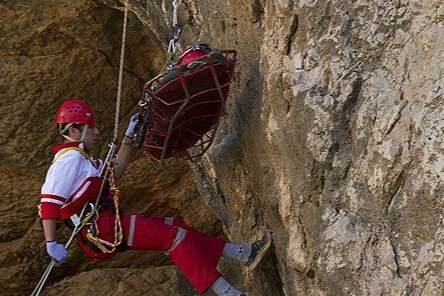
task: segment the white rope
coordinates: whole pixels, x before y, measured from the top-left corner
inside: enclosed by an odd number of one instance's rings
[[[173,0],[172,6],[173,4],[173,35],[170,40],[169,42],[168,49],[168,53],[172,54],[176,53],[180,51],[180,44],[177,43],[177,36],[175,36],[176,32],[176,28],[178,24],[178,16],[177,18],[179,2],[178,0]]]
[[[179,6],[178,0],[173,0],[173,25],[174,27],[177,23],[177,16],[178,4]]]
[[[118,133],[118,129],[120,113],[121,98],[122,90],[123,75],[124,65],[125,50],[126,36],[127,29],[128,9],[128,0],[126,0],[125,4],[124,19],[122,36],[120,57],[119,74],[117,92],[116,104],[115,119],[114,127],[113,142],[117,141]]]
[[[53,258],[45,271],[37,285],[33,291],[31,295],[32,296],[36,296],[40,295],[40,293],[48,277],[56,262]]]

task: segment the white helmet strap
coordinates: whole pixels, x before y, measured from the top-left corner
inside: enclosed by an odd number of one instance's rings
[[[59,125],[59,131],[62,136],[64,136],[64,134],[69,128],[70,127],[74,124],[73,123],[69,123],[63,128],[61,127],[64,125],[60,124]]]
[[[86,124],[82,126],[82,132],[81,137],[79,141],[82,142],[83,142],[86,136],[86,134],[88,130],[88,124]]]
[[[88,125],[86,124],[81,126],[81,136],[79,140],[76,140],[72,138],[65,134],[68,129],[73,125],[73,123],[69,123],[63,128],[62,129],[62,124],[59,124],[59,131],[62,136],[66,139],[72,142],[74,142],[78,141],[83,142],[86,136],[87,131],[88,129]]]

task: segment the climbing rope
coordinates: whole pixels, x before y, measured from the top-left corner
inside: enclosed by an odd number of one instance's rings
[[[87,236],[88,240],[98,247],[103,253],[111,253],[115,251],[118,246],[122,243],[123,239],[123,229],[121,221],[119,205],[119,200],[120,192],[115,185],[114,170],[112,167],[109,171],[110,171],[110,191],[113,196],[114,207],[115,211],[114,228],[114,242],[110,242],[99,238],[99,229],[97,225],[97,221],[100,215],[95,215],[88,232]]]
[[[126,37],[127,30],[128,8],[128,1],[130,0],[126,0],[125,4],[124,17],[123,29],[122,33],[121,48],[120,57],[119,72],[117,92],[115,118],[114,128],[113,141],[116,141],[118,136],[118,129],[120,113],[120,109],[122,89],[123,76],[124,64],[125,53]]]
[[[115,185],[114,172],[114,168],[111,164],[111,157],[113,157],[115,149],[115,144],[111,143],[113,149],[110,149],[107,158],[109,157],[107,164],[108,167],[106,173],[110,172],[110,184],[111,186],[110,191],[113,195],[113,200],[116,213],[115,214],[115,224],[114,229],[115,235],[115,239],[113,243],[103,240],[98,237],[99,233],[97,222],[99,215],[95,215],[87,236],[87,238],[99,248],[103,253],[111,253],[123,242],[123,233],[119,210],[119,198],[120,192]],[[121,44],[119,71],[116,104],[114,128],[113,142],[117,140],[118,136],[118,131],[120,112],[121,99],[123,84],[123,76],[125,56],[128,15],[128,4],[129,0],[126,0],[125,5]],[[95,202],[94,209],[98,209],[98,204],[100,199],[102,190],[100,190],[100,193]],[[104,181],[103,180],[102,186],[103,188]],[[106,247],[112,248],[110,250]]]
[[[99,233],[97,225],[97,221],[100,215],[95,215],[92,223],[91,224],[94,228],[91,227],[87,235],[87,238],[105,253],[110,253],[114,251],[116,247],[120,245],[123,239],[123,233],[119,210],[119,198],[120,192],[115,185],[114,176],[114,168],[111,164],[112,157],[114,156],[115,148],[114,140],[115,142],[118,137],[118,132],[122,91],[123,85],[123,76],[125,56],[128,15],[128,4],[129,0],[125,0],[124,19],[122,33],[120,58],[119,69],[118,83],[116,101],[115,119],[114,126],[114,131],[110,150],[107,156],[107,162],[104,163],[104,167],[107,166],[106,175],[110,172],[110,184],[111,186],[110,191],[114,196],[113,200],[116,213],[115,216],[115,239],[114,244],[101,239],[98,237]],[[100,199],[103,186],[107,178],[105,176],[102,183],[102,187],[98,196],[95,202],[94,209],[98,209],[98,204]],[[105,245],[112,248],[111,250],[106,248]]]

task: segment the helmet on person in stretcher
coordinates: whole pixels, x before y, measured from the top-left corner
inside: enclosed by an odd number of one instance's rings
[[[72,100],[65,101],[58,109],[55,121],[59,124],[69,123],[82,124],[86,124],[90,126],[96,126],[95,115],[93,109],[86,103],[80,100],[74,99],[70,99]]]
[[[186,47],[182,52],[181,55],[179,62],[180,65],[186,64],[200,59],[205,56],[209,53],[211,52],[211,47],[205,44],[198,44],[198,45]]]

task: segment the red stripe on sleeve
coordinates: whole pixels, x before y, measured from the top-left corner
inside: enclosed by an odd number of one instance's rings
[[[61,205],[56,204],[52,203],[44,202],[40,204],[40,216],[42,220],[51,219],[60,219],[60,211]]]

